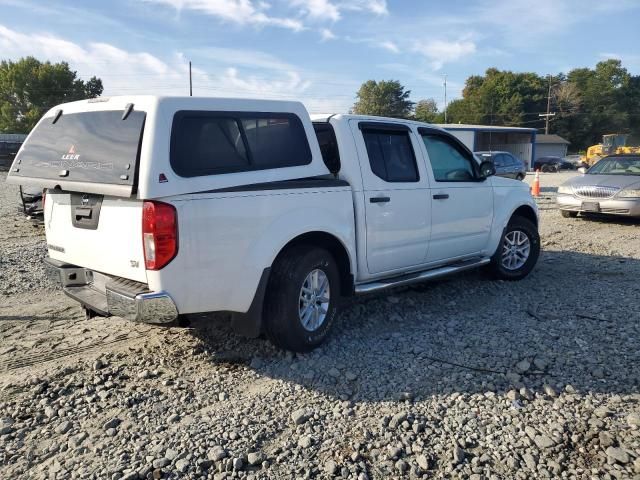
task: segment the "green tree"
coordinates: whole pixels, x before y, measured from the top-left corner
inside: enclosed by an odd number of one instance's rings
[[[410,91],[405,89],[399,82],[394,80],[377,82],[372,79],[362,84],[356,95],[357,100],[353,107],[352,111],[356,114],[380,116],[403,118],[407,118],[411,115],[413,104],[409,99]]]
[[[417,102],[415,107],[414,116],[415,120],[428,123],[437,123],[442,121],[441,117],[442,117],[438,109],[437,102],[432,98],[424,99]]]
[[[46,111],[57,104],[87,98],[93,98],[101,95],[103,88],[102,81],[94,76],[86,82],[78,78],[76,72],[71,70],[66,62],[56,63],[42,62],[32,57],[28,57],[15,61],[0,61],[0,132],[23,133],[28,133]]]

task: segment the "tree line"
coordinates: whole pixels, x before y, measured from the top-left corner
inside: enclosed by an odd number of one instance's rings
[[[518,73],[490,68],[482,75],[471,76],[466,80],[461,98],[450,102],[447,107],[447,122],[455,123],[529,127],[543,130],[545,120],[538,115],[546,112],[549,101],[549,110],[556,114],[550,121],[549,132],[557,134],[570,141],[572,150],[581,150],[602,140],[602,135],[609,133],[629,133],[631,142],[640,144],[640,76],[631,75],[619,60],[611,59],[597,63],[594,69],[577,67],[566,74],[558,74],[545,77],[531,72]],[[415,119],[431,123],[444,123],[444,112],[438,109],[435,99],[424,99],[415,103],[410,100],[410,92],[396,80],[378,82],[371,80],[364,83],[357,92],[352,113]]]
[[[629,133],[633,144],[640,144],[640,76],[631,75],[619,60],[610,59],[599,63],[593,68],[576,68],[565,74],[559,74],[545,77],[531,72],[512,72],[489,68],[484,74],[467,77],[461,98],[451,101],[447,107],[447,122],[460,123],[544,128],[544,119],[538,115],[547,111],[547,103],[555,115],[550,122],[550,133],[556,133],[570,141],[572,150],[580,150],[601,141],[602,135],[609,133]],[[16,61],[0,61],[0,133],[28,133],[47,110],[60,103],[100,96],[103,91],[102,81],[94,76],[84,82],[65,62],[58,63],[42,62],[30,56]],[[414,102],[410,99],[411,93],[397,80],[380,81],[370,80],[362,84],[356,95],[356,101],[352,108],[352,113],[414,119],[430,123],[444,123],[444,113],[432,97]]]

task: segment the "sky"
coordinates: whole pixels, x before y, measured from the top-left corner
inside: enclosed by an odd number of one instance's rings
[[[578,67],[592,67],[605,58],[619,58],[631,73],[640,74],[640,0],[374,0],[146,0],[70,1],[0,0],[0,60],[16,60],[29,54],[41,60],[67,61],[83,80],[95,75],[103,80],[105,95],[131,94],[188,95],[188,62],[192,61],[193,95],[301,100],[311,113],[347,112],[353,104],[358,87],[366,80],[399,80],[411,93],[412,101],[433,97],[443,107],[445,75],[449,101],[460,97],[467,76],[482,74],[490,67],[515,71],[532,71],[543,75],[569,71]]]

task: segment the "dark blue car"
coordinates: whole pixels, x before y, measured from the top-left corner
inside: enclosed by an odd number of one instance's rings
[[[516,179],[519,180],[524,180],[526,173],[526,168],[523,162],[521,161],[510,152],[502,151],[480,151],[474,153],[482,161],[490,160],[494,163],[496,171],[496,175],[503,177]]]

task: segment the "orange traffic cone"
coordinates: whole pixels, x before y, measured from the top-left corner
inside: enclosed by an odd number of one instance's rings
[[[531,192],[532,196],[536,197],[540,196],[540,187],[539,170],[536,170],[533,184],[531,188]]]

